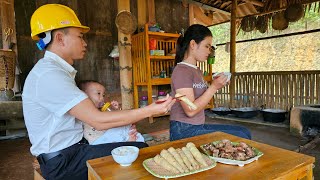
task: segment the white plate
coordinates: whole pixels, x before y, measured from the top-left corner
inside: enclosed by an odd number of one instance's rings
[[[229,72],[218,72],[212,75],[213,80],[215,76],[216,77],[221,73],[223,73],[226,77],[227,75],[227,81],[230,81],[231,77],[232,74]]]
[[[201,168],[197,170],[194,170],[184,173],[173,174],[173,173],[166,170],[162,167],[154,162],[153,158],[150,158],[143,161],[143,165],[146,170],[154,176],[160,178],[168,179],[171,178],[176,178],[193,174],[208,170],[214,168],[216,165],[216,161],[214,160],[210,157],[204,154],[202,154],[204,158],[208,165],[207,167]]]
[[[243,167],[243,166],[252,162],[259,159],[263,154],[263,153],[261,154],[256,156],[252,158],[245,161],[241,161],[228,159],[215,157],[211,156],[209,157],[220,163],[232,165],[237,165],[241,167]]]
[[[258,154],[255,157],[248,159],[245,161],[234,160],[230,159],[215,157],[209,155],[203,147],[205,145],[201,145],[200,147],[205,153],[206,154],[211,158],[220,163],[232,165],[237,165],[241,167],[243,167],[243,166],[252,162],[259,159],[263,154],[262,152],[255,148],[251,146],[256,154]],[[230,142],[233,144],[237,144],[239,142]],[[216,142],[211,142],[213,143],[217,143],[221,141],[214,141]]]

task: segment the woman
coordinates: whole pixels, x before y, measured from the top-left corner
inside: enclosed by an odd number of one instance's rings
[[[227,77],[223,73],[208,86],[203,77],[203,73],[196,65],[197,62],[202,62],[206,61],[210,52],[212,37],[211,31],[207,27],[197,24],[196,24],[189,27],[185,33],[186,34],[180,36],[177,42],[177,49],[175,61],[176,65],[172,74],[171,81],[171,87],[173,95],[179,93],[184,95],[197,106],[197,109],[193,110],[186,104],[182,102],[174,104],[171,109],[170,122],[170,139],[171,141],[185,138],[218,131],[224,132],[244,138],[251,139],[251,133],[245,128],[240,126],[209,124],[205,124],[205,118],[204,109],[217,91],[229,83]]]

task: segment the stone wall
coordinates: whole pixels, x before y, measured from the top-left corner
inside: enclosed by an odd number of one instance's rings
[[[244,72],[267,71],[293,71],[316,70],[320,70],[320,31],[315,33],[305,34],[286,37],[255,41],[241,43],[237,43],[236,66],[236,72]],[[214,72],[218,72],[229,71],[230,63],[230,54],[225,51],[225,46],[218,46],[216,54],[216,60],[213,66]]]

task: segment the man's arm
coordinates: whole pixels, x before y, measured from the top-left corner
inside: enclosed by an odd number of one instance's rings
[[[103,130],[121,126],[132,124],[145,118],[158,114],[163,114],[168,111],[175,102],[172,98],[168,96],[165,102],[160,104],[153,103],[143,108],[136,109],[130,110],[126,110],[106,112],[102,112],[97,109],[89,98],[82,101],[71,109],[69,111],[70,114],[80,120],[88,124],[98,130]]]

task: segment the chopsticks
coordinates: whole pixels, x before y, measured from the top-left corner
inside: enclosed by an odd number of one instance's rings
[[[163,100],[162,99],[158,100],[154,103],[159,104],[160,104],[166,101],[167,100]],[[181,100],[179,99],[183,97],[187,95],[182,95],[180,96],[172,98],[180,101]]]

